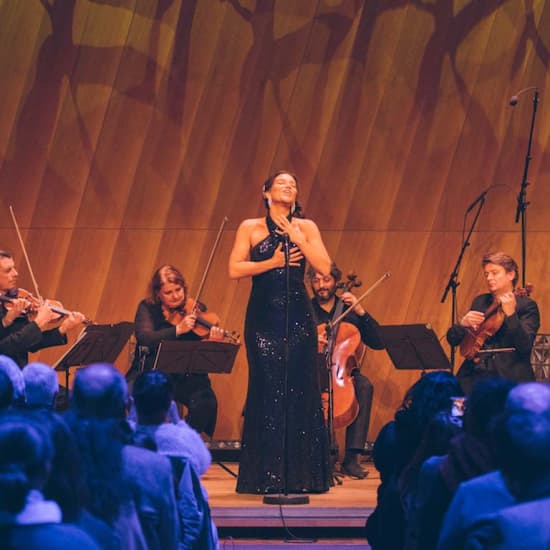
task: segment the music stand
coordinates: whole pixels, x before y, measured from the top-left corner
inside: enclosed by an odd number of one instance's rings
[[[134,330],[134,324],[130,322],[121,322],[117,324],[108,324],[104,325],[96,324],[87,325],[79,335],[77,339],[69,349],[54,365],[54,369],[59,372],[65,372],[65,386],[67,401],[69,393],[69,370],[71,366],[81,366],[99,362],[114,363]]]
[[[207,373],[231,373],[236,356],[240,346],[229,342],[213,341],[184,341],[175,340],[171,341],[160,341],[152,369],[157,369],[167,374],[183,374],[192,373],[196,374]]]
[[[424,370],[450,370],[450,362],[430,324],[411,324],[407,325],[388,325],[379,327],[378,332],[396,369],[413,370],[421,370],[423,375]]]

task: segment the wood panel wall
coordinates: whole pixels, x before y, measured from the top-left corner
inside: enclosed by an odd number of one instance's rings
[[[546,94],[550,53],[550,3],[539,0],[101,0],[0,0],[0,246],[16,253],[22,287],[32,286],[7,208],[14,207],[42,293],[105,324],[132,319],[153,270],[166,261],[180,266],[196,292],[222,218],[229,219],[201,297],[230,329],[242,330],[250,281],[229,281],[226,264],[238,222],[263,213],[260,184],[271,171],[284,167],[299,174],[300,198],[307,215],[317,222],[331,254],[344,271],[355,269],[366,287],[388,270],[393,276],[366,300],[366,308],[383,324],[430,323],[441,338],[451,322],[451,300],[440,301],[474,213],[464,216],[468,205],[486,189],[487,199],[459,273],[458,312],[465,313],[473,296],[484,289],[479,262],[483,252],[502,249],[521,259],[520,224],[515,223],[516,200],[523,173],[533,106],[533,90],[522,94],[517,107],[509,107],[509,97],[522,88],[537,86],[540,94],[529,171],[526,270],[542,312],[542,332],[548,332],[550,223],[548,197],[550,115]],[[390,417],[418,372],[397,371],[384,351],[369,351],[364,370],[376,387],[370,439]],[[239,438],[248,366],[242,349],[232,374],[212,376],[220,404],[217,438]],[[34,357],[53,363],[64,350],[56,348]],[[128,367],[128,351],[117,361],[122,371]]]

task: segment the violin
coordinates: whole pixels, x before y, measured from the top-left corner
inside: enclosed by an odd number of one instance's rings
[[[29,291],[21,288],[17,288],[8,294],[0,295],[0,302],[2,302],[6,310],[10,310],[13,306],[13,302],[18,299],[23,299],[28,301],[29,303],[27,307],[21,314],[21,316],[25,316],[31,321],[35,319],[38,309],[42,306],[43,301],[36,297]],[[54,323],[60,320],[61,318],[69,315],[71,311],[64,309],[62,304],[59,301],[47,299],[46,304],[51,311],[58,314],[60,316],[52,322]],[[92,324],[90,320],[85,318],[83,322],[85,324]]]
[[[362,348],[361,336],[359,330],[352,324],[345,321],[334,323],[326,323],[318,326],[318,335],[326,334],[328,340],[333,342],[332,348],[330,372],[332,387],[332,426],[335,429],[347,427],[354,421],[359,412],[359,405],[356,396],[351,373],[358,365],[358,357]],[[361,286],[362,282],[358,280],[356,274],[350,273],[346,282],[339,283],[337,287],[342,293],[347,292],[352,288]],[[328,420],[328,397],[326,393],[322,395],[323,407],[326,419]],[[335,311],[335,317],[339,316],[341,312]],[[330,331],[335,329],[336,333],[331,336]]]
[[[465,336],[460,344],[460,351],[464,358],[470,360],[477,364],[480,360],[479,352],[487,339],[495,334],[501,327],[505,319],[505,315],[503,311],[499,300],[494,298],[491,304],[484,314],[485,318],[476,331],[470,327],[466,327],[466,332]],[[516,296],[530,296],[533,289],[533,284],[527,284],[525,288],[517,288],[513,291]]]
[[[220,319],[218,315],[212,312],[208,312],[205,305],[190,297],[184,303],[176,308],[169,308],[163,305],[162,308],[164,317],[170,324],[175,325],[179,324],[186,316],[192,314],[196,315],[195,322],[195,326],[190,330],[202,339],[208,336],[212,327],[219,327],[220,323]],[[224,338],[233,343],[239,343],[239,336],[235,331],[229,332],[222,328]]]

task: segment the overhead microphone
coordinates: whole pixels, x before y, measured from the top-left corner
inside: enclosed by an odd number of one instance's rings
[[[473,208],[481,202],[485,200],[485,196],[487,195],[488,190],[486,190],[478,196],[469,206],[466,211],[466,215],[467,214],[473,210]]]
[[[519,99],[519,96],[523,94],[525,92],[532,90],[537,90],[537,86],[533,86],[522,89],[510,98],[509,102],[510,106],[514,106],[518,103]]]

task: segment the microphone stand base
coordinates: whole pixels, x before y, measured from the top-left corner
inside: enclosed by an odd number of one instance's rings
[[[309,504],[310,500],[308,495],[296,494],[289,495],[279,494],[274,494],[270,495],[265,495],[263,498],[263,503],[273,505],[296,505]]]

